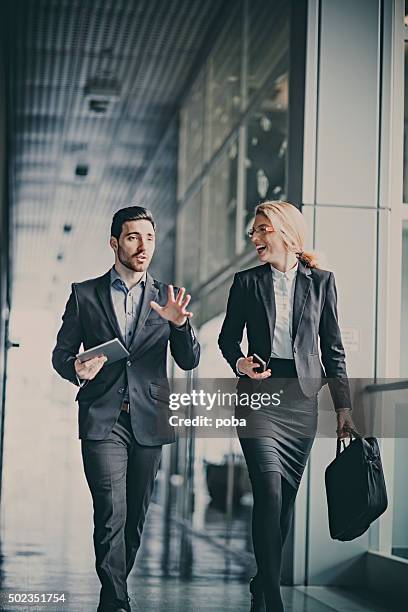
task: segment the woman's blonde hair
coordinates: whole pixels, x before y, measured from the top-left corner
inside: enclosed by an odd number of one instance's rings
[[[279,201],[266,201],[256,206],[255,214],[261,214],[267,217],[272,224],[275,230],[279,232],[288,251],[295,253],[299,260],[305,265],[311,268],[320,268],[318,254],[314,251],[304,251],[304,246],[307,236],[307,225],[304,217],[297,207],[292,204],[285,201],[277,200]]]

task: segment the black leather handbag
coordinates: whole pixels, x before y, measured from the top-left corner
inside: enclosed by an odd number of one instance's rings
[[[337,439],[337,449],[335,458],[325,469],[325,483],[328,508],[329,527],[331,538],[342,541],[349,541],[355,539],[366,531],[372,522],[380,516],[386,510],[388,503],[385,482],[378,443],[375,437],[362,438],[355,430],[351,430],[349,444],[345,445],[345,440]],[[341,442],[344,448],[341,452]]]

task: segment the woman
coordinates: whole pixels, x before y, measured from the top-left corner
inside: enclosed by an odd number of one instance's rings
[[[315,253],[303,251],[306,238],[306,224],[303,216],[295,206],[286,202],[270,201],[257,206],[255,220],[249,235],[262,265],[236,274],[229,295],[226,315],[218,341],[223,355],[239,378],[238,394],[243,391],[279,393],[280,405],[272,403],[258,410],[247,410],[247,426],[237,431],[249,471],[253,492],[252,536],[258,574],[249,583],[252,596],[251,612],[282,612],[283,606],[280,591],[280,580],[282,548],[289,530],[297,490],[315,437],[317,425],[317,394],[321,387],[328,382],[337,416],[337,435],[342,439],[354,425],[351,416],[351,406],[344,351],[337,319],[337,295],[333,273],[319,268]],[[245,327],[248,339],[248,357],[244,356],[240,345]],[[266,363],[265,371],[260,371],[258,357]],[[319,357],[319,337],[323,369]]]

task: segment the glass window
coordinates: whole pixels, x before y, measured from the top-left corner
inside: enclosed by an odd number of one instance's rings
[[[406,466],[408,462],[408,440],[404,437],[398,437],[397,431],[406,431],[407,416],[406,418],[408,406],[406,402],[407,390],[401,392],[402,396],[400,401],[395,407],[395,430],[396,434],[395,443],[394,474],[393,532],[392,537],[392,554],[408,559],[408,526],[407,522],[408,508],[408,490],[406,474]],[[400,377],[408,380],[408,320],[406,314],[408,310],[408,221],[404,221],[402,229],[402,250],[401,299],[400,370]]]
[[[212,537],[210,543],[204,538],[190,538],[187,529],[174,529],[168,519],[168,538],[163,537],[163,544],[168,546],[168,554],[163,554],[163,563],[167,562],[173,571],[176,566],[178,553],[187,557],[189,575],[204,577],[227,575],[229,579],[239,579],[254,563],[250,537],[252,494],[247,469],[237,437],[219,438],[208,438],[196,437],[193,442],[193,450],[189,450],[189,441],[180,435],[172,453],[177,453],[177,459],[171,463],[173,472],[170,481],[171,499],[171,518],[187,520],[196,528]],[[200,362],[200,377],[219,377],[223,375],[231,377],[232,372],[219,351],[214,351],[224,314],[208,322],[200,328],[200,341],[202,348],[202,354]],[[240,555],[229,555],[221,547],[230,545],[237,551],[241,551]],[[195,475],[192,479],[185,476],[190,472]],[[218,542],[220,546],[214,546],[213,541]],[[180,557],[180,565],[184,561]]]
[[[179,184],[179,197],[182,198],[188,188],[202,171],[203,167],[204,127],[205,83],[204,70],[196,80],[189,95],[180,117],[180,156],[179,175],[180,179]]]
[[[283,65],[287,66],[287,59],[289,44],[290,2],[286,0],[277,0],[273,3],[262,0],[252,0],[249,4],[248,79],[248,90],[249,100],[261,88],[272,71],[281,70]]]
[[[254,208],[258,202],[270,199],[285,199],[286,187],[286,168],[288,124],[288,72],[284,72],[272,78],[264,93],[248,119],[247,134],[246,179],[246,208],[245,231],[252,221]]]
[[[235,140],[227,149],[210,171],[208,187],[208,204],[206,242],[204,249],[205,261],[205,278],[211,277],[230,262],[235,254],[236,209],[237,201],[237,168],[238,146]]]
[[[394,485],[393,489],[394,493],[393,507],[392,554],[401,557],[408,559],[408,526],[407,522],[408,508],[408,481],[406,477],[406,467],[408,463],[408,440],[404,437],[395,437],[395,444],[394,471]],[[406,430],[407,419],[406,412],[408,407],[405,402],[395,406],[395,432]]]
[[[223,35],[210,57],[209,63],[208,82],[209,101],[208,110],[208,158],[219,149],[238,121],[241,109],[241,66],[242,44],[242,11],[238,9],[229,27]]]
[[[193,196],[183,207],[180,213],[179,220],[179,231],[180,252],[179,269],[181,282],[186,288],[189,293],[199,284],[200,260],[200,241],[201,217],[201,191]]]

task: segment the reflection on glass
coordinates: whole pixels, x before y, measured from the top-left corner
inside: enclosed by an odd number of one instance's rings
[[[217,42],[181,111],[181,127],[178,182],[180,200],[197,178],[202,175],[201,193],[188,197],[180,212],[178,233],[181,249],[179,259],[182,282],[197,296],[196,286],[217,276],[222,269],[230,265],[236,269],[235,259],[237,236],[237,195],[238,173],[238,138],[233,130],[242,125],[239,137],[247,142],[246,155],[239,155],[241,185],[246,184],[247,192],[242,194],[248,210],[242,211],[247,222],[260,199],[285,197],[287,144],[289,53],[289,20],[291,0],[237,0],[228,15]],[[250,529],[250,512],[252,501],[247,472],[237,440],[216,440],[191,439],[191,449],[182,439],[176,448],[177,459],[171,479],[173,514],[226,544],[233,540],[233,548],[242,550],[242,555],[234,559],[222,549],[208,546],[205,539],[199,540],[206,549],[195,550],[197,538],[191,540],[189,549],[181,535],[185,530],[176,530],[174,538],[180,538],[172,550],[180,551],[180,558],[187,557],[193,572],[204,575],[208,568],[201,565],[204,558],[210,559],[212,573],[240,575],[252,564]],[[216,319],[225,310],[228,288],[224,282],[199,296],[200,339],[203,352],[199,371],[205,364],[217,374],[227,367],[226,376],[232,375],[219,353],[217,362],[214,352],[222,318]],[[194,482],[190,490],[184,477],[187,467]],[[243,114],[249,102],[251,106],[247,117]],[[230,494],[229,510],[226,495],[228,490]],[[244,24],[244,13],[248,19]]]
[[[252,495],[246,466],[238,439],[234,436],[229,438],[195,438],[192,452],[187,457],[185,439],[179,438],[177,449],[177,460],[173,464],[178,472],[171,477],[173,498],[172,517],[182,518],[188,495],[188,487],[183,477],[186,472],[187,461],[191,462],[193,475],[192,492],[194,499],[191,509],[191,522],[194,528],[206,534],[206,538],[193,538],[191,542],[191,550],[188,551],[192,574],[202,576],[210,575],[239,577],[248,572],[249,566],[253,567],[254,563],[251,540],[251,517]],[[207,321],[200,329],[200,342],[203,349],[199,367],[200,377],[220,376],[220,373],[230,376],[230,370],[219,351],[214,351],[223,317],[222,315]],[[172,550],[186,552],[177,542],[181,537],[182,529],[172,529]],[[220,546],[229,546],[242,553],[238,556],[230,557]],[[218,543],[217,547],[207,542],[207,538]]]
[[[179,216],[181,245],[180,254],[180,277],[183,285],[187,287],[189,292],[193,290],[199,283],[199,273],[200,251],[199,247],[200,241],[199,239],[201,226],[201,192],[197,192],[184,206]]]
[[[250,0],[249,5],[249,30],[248,53],[248,91],[250,99],[262,86],[272,72],[280,71],[287,62],[286,58],[289,47],[289,30],[290,0],[277,0],[273,3],[262,0]]]
[[[180,439],[177,449],[177,458],[170,481],[172,491],[171,500],[171,518],[174,524],[181,520],[190,523],[194,529],[205,535],[205,538],[190,538],[187,530],[178,528],[168,529],[169,538],[167,555],[163,555],[163,559],[166,563],[168,572],[179,566],[181,575],[204,577],[212,576],[240,578],[252,570],[254,563],[250,534],[251,530],[251,517],[252,495],[247,469],[237,440],[231,438],[215,440],[195,439],[193,453],[186,453],[187,439]],[[230,557],[224,547],[231,546],[241,553]],[[192,481],[186,481],[185,474],[194,474]]]
[[[395,441],[395,458],[393,520],[392,554],[408,559],[408,481],[406,477],[406,466],[408,462],[408,439],[396,436]],[[400,358],[400,378],[408,379],[408,322],[406,314],[408,310],[408,221],[404,221],[402,231],[402,261],[401,284],[401,313]],[[395,409],[395,432],[404,431],[400,424],[406,423],[406,412],[408,406],[402,401]]]
[[[218,45],[210,56],[208,78],[209,108],[209,116],[208,153],[209,157],[218,150],[237,122],[241,109],[241,76],[242,32],[242,10],[237,10],[228,30],[223,34]]]
[[[202,71],[196,80],[189,95],[185,105],[181,112],[180,123],[181,142],[180,147],[181,152],[180,157],[180,191],[179,195],[181,198],[197,176],[202,172],[203,160],[204,134],[204,112],[205,84],[204,71]]]
[[[246,180],[241,183],[247,189],[243,195],[246,207],[238,224],[244,223],[244,232],[250,224],[255,204],[266,199],[284,199],[287,192],[287,156],[289,77],[289,46],[290,0],[278,0],[271,2],[252,0],[244,5],[241,0],[234,4],[235,12],[229,14],[225,26],[202,71],[197,79],[181,111],[181,128],[178,183],[180,200],[184,197],[188,189],[199,176],[203,179],[205,202],[203,222],[204,238],[202,276],[201,281],[209,278],[230,263],[236,252],[237,176],[237,144],[227,147],[228,139],[241,122],[247,131],[241,130],[240,135],[246,134],[246,155],[239,157]],[[244,102],[251,105],[249,115],[244,118]],[[213,165],[215,155],[221,156]]]
[[[169,217],[169,211],[173,211],[175,207],[177,160],[177,143],[178,125],[177,121],[173,121],[169,127],[158,149],[154,159],[134,195],[135,201],[143,201],[145,207],[154,210],[156,216],[163,218],[161,224],[161,236],[164,230],[168,230],[171,225]]]
[[[285,199],[286,185],[286,170],[288,119],[288,71],[271,80],[269,86],[249,117],[248,124],[247,154],[246,159],[246,177],[247,191],[246,200],[247,210],[245,222],[245,230],[251,224],[255,205],[261,201],[269,199]]]
[[[394,471],[394,492],[393,515],[392,554],[403,558],[408,559],[408,523],[407,519],[408,513],[408,481],[406,475],[406,467],[408,463],[408,440],[404,437],[395,437],[395,444]],[[395,406],[395,430],[398,431],[401,423],[406,423],[406,411],[408,407],[405,403]]]
[[[211,277],[231,261],[235,253],[235,240],[237,192],[237,167],[238,149],[237,142],[233,142],[210,172],[209,181],[208,226],[206,234],[207,243],[204,249],[206,277]]]

